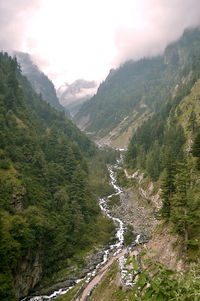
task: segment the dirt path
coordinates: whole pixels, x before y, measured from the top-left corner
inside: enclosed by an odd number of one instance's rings
[[[76,301],[84,301],[89,292],[100,282],[107,272],[108,268],[111,266],[115,259],[117,259],[122,256],[126,253],[126,249],[122,249],[124,250],[115,256],[111,257],[111,258],[107,263],[105,266],[103,266],[96,276],[92,279],[92,281],[88,283],[88,284],[84,290],[81,296],[76,299]]]

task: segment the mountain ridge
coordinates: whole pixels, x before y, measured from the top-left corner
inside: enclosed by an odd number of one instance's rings
[[[85,102],[74,118],[74,120],[79,127],[87,132],[93,139],[102,141],[116,147],[128,146],[129,140],[136,129],[141,123],[139,120],[144,120],[153,113],[159,111],[164,103],[166,103],[171,94],[176,91],[177,85],[181,85],[182,80],[189,75],[188,62],[199,52],[200,38],[200,32],[199,28],[186,30],[181,38],[177,41],[169,45],[165,50],[164,54],[153,58],[145,58],[135,62],[129,61],[116,70],[111,70],[107,78],[99,87],[95,96],[88,101]],[[117,136],[119,134],[124,136],[125,145],[120,145],[120,140]],[[112,135],[112,132],[116,130],[116,135]]]
[[[39,68],[33,61],[29,53],[17,52],[16,51],[12,54],[17,57],[17,60],[20,65],[22,72],[28,79],[31,84],[32,88],[37,92],[35,93],[41,94],[42,98],[53,107],[57,109],[59,111],[65,111],[66,115],[70,118],[70,115],[68,111],[61,105],[56,94],[56,91],[54,86],[52,82],[48,77],[47,75],[42,72]]]

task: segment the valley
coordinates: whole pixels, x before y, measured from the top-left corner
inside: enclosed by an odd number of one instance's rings
[[[21,70],[16,58],[12,58],[6,53],[1,52],[0,57],[0,190],[1,240],[0,255],[2,259],[0,266],[1,299],[6,301],[27,300],[33,301],[52,300],[68,301],[149,300],[200,300],[200,265],[199,261],[200,249],[200,105],[200,28],[190,28],[185,31],[179,40],[167,46],[163,55],[126,62],[115,70],[111,70],[105,81],[100,84],[96,94],[89,99],[81,99],[82,105],[73,106],[73,122],[69,118],[67,104],[65,111],[59,103],[52,83],[31,63],[28,55],[18,54],[26,63]],[[80,93],[82,86],[92,90],[96,88],[96,82],[80,80],[64,87],[63,101],[73,101],[75,92]],[[52,94],[54,98],[49,98],[48,93]],[[35,73],[31,81],[31,72]]]
[[[124,246],[124,229],[126,233],[127,226],[132,222],[140,223],[136,228],[134,226],[135,236],[135,241],[139,241],[141,247],[143,243],[148,241],[147,237],[151,234],[152,230],[153,223],[149,222],[151,225],[151,231],[145,222],[146,219],[153,216],[152,213],[146,212],[141,204],[136,203],[131,205],[126,203],[132,203],[129,195],[127,198],[127,194],[131,192],[130,191],[127,193],[123,192],[120,187],[116,185],[116,175],[111,166],[110,165],[109,169],[111,180],[111,184],[115,189],[116,193],[109,196],[103,199],[100,199],[99,202],[102,212],[103,210],[107,216],[117,223],[119,223],[119,226],[116,235],[117,240],[115,244],[110,245],[109,249],[105,250],[103,257],[103,261],[96,266],[94,271],[92,271],[83,279],[87,279],[86,280],[79,289],[75,296],[72,300],[86,300],[92,293],[99,284],[106,276],[111,267],[116,260],[119,260],[121,272],[120,273],[120,281],[124,286],[125,288],[131,286],[131,279],[129,276],[126,280],[125,276],[128,270],[125,266],[126,259],[124,257],[125,253],[127,256],[127,250]],[[134,218],[128,220],[128,214],[118,214],[111,209],[110,211],[108,208],[108,203],[110,198],[120,195],[120,197],[123,201],[122,205],[121,203],[122,208],[124,204],[131,209],[137,211]],[[28,300],[32,301],[49,300],[50,300],[57,296],[62,295],[65,291],[60,290],[55,292],[50,296],[34,297]],[[142,219],[140,214],[138,214],[138,210],[142,210],[143,214],[147,213],[146,214],[144,219]],[[67,294],[62,297],[59,297],[58,300],[68,300]],[[134,251],[135,257],[139,253],[139,249]],[[120,207],[116,208],[121,211]],[[134,238],[131,242],[134,243]],[[138,206],[134,208],[135,204]],[[120,163],[119,159],[117,163]],[[115,165],[116,168],[119,165]],[[77,280],[78,283],[81,280]],[[123,222],[120,220],[122,218]]]
[[[85,102],[74,117],[75,123],[93,139],[104,142],[113,147],[128,147],[130,141],[134,132],[147,120],[159,112],[171,97],[173,98],[178,92],[178,88],[186,85],[192,73],[192,58],[199,56],[199,29],[187,29],[179,40],[171,44],[167,47],[162,55],[151,58],[146,58],[136,61],[128,61],[115,70],[111,70],[104,82],[101,83],[96,93],[92,98]]]
[[[107,201],[114,196],[123,193],[120,187],[116,185],[116,178],[112,169],[112,166],[108,167],[110,176],[111,184],[115,190],[115,193],[111,195],[104,198],[99,198],[99,205],[101,209],[109,218],[113,220],[117,227],[115,237],[116,242],[110,245],[108,249],[101,250],[98,257],[99,261],[97,265],[94,261],[92,261],[93,267],[84,277],[85,285],[80,289],[81,293],[81,300],[84,300],[85,296],[87,296],[100,281],[107,271],[115,259],[123,256],[127,249],[123,249],[124,235],[124,229],[125,227],[123,222],[118,218],[110,214],[110,212],[107,205]],[[25,301],[27,300],[34,301],[51,300],[57,297],[66,293],[74,287],[72,285],[68,288],[61,288],[48,296],[38,296],[22,299]],[[73,283],[78,283],[83,279],[74,279]],[[63,285],[60,283],[61,287]],[[52,288],[49,289],[52,290]]]

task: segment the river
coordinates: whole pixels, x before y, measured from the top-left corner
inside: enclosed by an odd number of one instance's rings
[[[116,233],[116,239],[115,243],[109,246],[109,248],[103,251],[103,258],[102,262],[97,265],[94,270],[86,275],[87,279],[86,281],[88,284],[86,288],[83,293],[89,294],[93,288],[100,279],[97,275],[103,269],[105,274],[108,267],[111,265],[115,258],[123,258],[125,251],[124,249],[123,251],[124,233],[125,227],[123,221],[111,215],[107,205],[107,200],[114,195],[118,195],[122,193],[122,189],[116,184],[116,176],[112,166],[108,166],[108,169],[110,177],[110,184],[115,188],[115,193],[112,194],[105,198],[99,198],[99,205],[101,209],[108,217],[112,219],[117,226]],[[55,299],[60,296],[67,293],[73,286],[66,288],[62,288],[54,292],[48,296],[32,296],[24,298],[22,301],[36,301],[51,300]],[[125,273],[123,264],[120,264],[121,268],[121,274],[124,275]],[[77,283],[84,279],[77,279],[75,282]],[[115,167],[117,168],[120,161],[119,159]],[[95,281],[96,278],[96,283]]]

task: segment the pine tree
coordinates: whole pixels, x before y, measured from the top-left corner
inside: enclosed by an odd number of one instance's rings
[[[196,137],[192,146],[192,150],[191,151],[193,156],[198,158],[197,161],[197,169],[200,170],[200,132]]]
[[[192,109],[192,111],[189,118],[188,122],[189,124],[188,128],[191,129],[193,134],[196,132],[197,126],[196,115],[194,111]]]
[[[173,197],[175,190],[175,182],[176,168],[175,159],[172,151],[170,150],[169,150],[166,157],[165,166],[164,176],[162,182],[161,186],[162,192],[161,194],[162,202],[161,214],[163,218],[169,219],[171,215],[171,208]]]
[[[186,251],[188,247],[189,233],[189,227],[192,221],[191,220],[191,211],[192,213],[191,207],[192,203],[191,194],[191,174],[190,176],[191,171],[186,161],[186,163],[181,162],[178,167],[178,171],[176,177],[175,183],[176,187],[176,192],[173,197],[173,201],[172,220],[174,224],[174,227],[175,231],[184,236],[185,245],[185,249]]]

